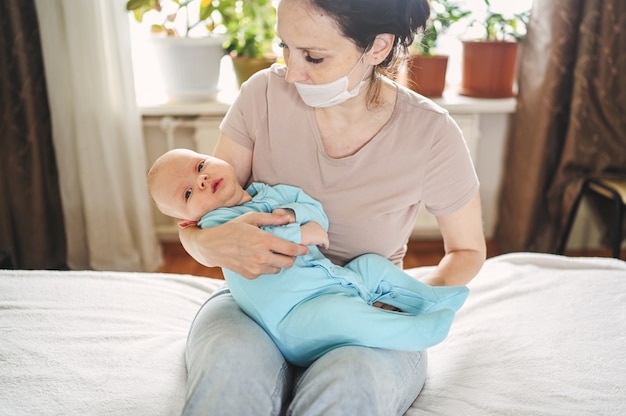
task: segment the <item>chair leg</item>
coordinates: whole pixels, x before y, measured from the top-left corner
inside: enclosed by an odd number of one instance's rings
[[[578,209],[583,197],[587,190],[588,185],[588,181],[585,180],[570,210],[566,224],[562,234],[562,236],[557,252],[560,255],[564,255],[571,231],[574,222],[577,214]]]
[[[0,249],[0,269],[14,269],[13,263],[11,259],[11,253],[9,249]]]
[[[616,208],[615,213],[617,218],[616,219],[617,228],[615,231],[615,239],[613,245],[613,257],[619,259],[621,256],[622,230],[623,228],[623,212],[624,204],[618,194],[614,200]]]

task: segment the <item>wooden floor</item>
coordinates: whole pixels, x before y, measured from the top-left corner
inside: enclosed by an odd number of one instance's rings
[[[178,242],[169,242],[167,243],[162,243],[164,263],[159,270],[160,272],[186,274],[201,276],[223,278],[220,268],[208,268],[201,265],[189,256]],[[443,245],[441,241],[437,240],[410,241],[408,251],[404,261],[405,268],[424,266],[436,265],[443,255]],[[500,254],[494,244],[488,242],[488,257],[492,257],[496,255]]]
[[[219,278],[223,278],[222,271],[218,268],[208,268],[199,264],[187,254],[180,243],[176,242],[170,242],[166,243],[162,243],[164,264],[157,271],[168,273],[189,274],[193,275]],[[409,242],[407,254],[404,261],[405,268],[436,265],[443,255],[443,243],[439,240],[415,240]],[[611,257],[610,249],[596,249],[594,250],[569,250],[566,254],[569,256]],[[487,258],[496,256],[502,253],[493,242],[487,241]],[[626,259],[626,250],[622,250],[622,259]]]

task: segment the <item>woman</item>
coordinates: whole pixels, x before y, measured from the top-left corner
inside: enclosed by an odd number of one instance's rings
[[[363,253],[383,254],[400,268],[420,202],[437,217],[446,252],[438,267],[423,281],[432,285],[466,285],[479,270],[486,256],[477,179],[459,128],[443,108],[385,78],[430,14],[427,0],[283,0],[279,3],[277,30],[282,42],[286,66],[276,66],[256,74],[245,85],[221,125],[222,134],[214,155],[234,165],[241,185],[252,181],[297,186],[322,203],[328,213],[330,246],[323,252],[337,264],[343,264]],[[187,345],[188,393],[185,414],[264,415],[268,414],[319,415],[387,415],[404,413],[419,394],[426,376],[426,352],[413,353],[351,346],[331,350],[307,368],[289,366],[267,334],[238,308],[227,290],[220,291],[201,308],[191,328]],[[192,227],[181,230],[180,238],[188,252],[204,265],[225,267],[250,279],[293,266],[295,256],[306,254],[306,248],[263,232],[258,226],[286,224],[289,218],[254,212],[212,229],[199,230]]]

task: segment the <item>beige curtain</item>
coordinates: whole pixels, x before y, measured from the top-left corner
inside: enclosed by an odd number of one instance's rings
[[[603,174],[626,174],[626,29],[626,0],[535,0],[527,36],[523,44],[520,66],[518,104],[508,142],[497,223],[494,239],[504,252],[517,251],[556,252],[569,211],[585,177]]]
[[[145,271],[154,270],[160,263],[161,255],[152,221],[151,204],[146,185],[147,164],[141,126],[141,118],[136,104],[132,71],[128,14],[125,9],[126,0],[35,0],[40,25],[53,128],[54,144],[58,158],[59,172],[68,243],[68,258],[70,269]]]

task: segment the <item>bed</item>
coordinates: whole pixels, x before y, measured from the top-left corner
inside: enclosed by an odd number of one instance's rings
[[[626,262],[605,258],[571,258],[547,254],[513,253],[489,259],[477,277],[470,284],[471,294],[455,321],[447,340],[429,350],[428,378],[423,391],[406,415],[626,415]],[[186,275],[81,271],[0,271],[0,415],[178,415],[184,400],[186,370],[183,355],[187,330],[198,308],[223,281]],[[425,274],[430,268],[411,269],[415,277]]]

